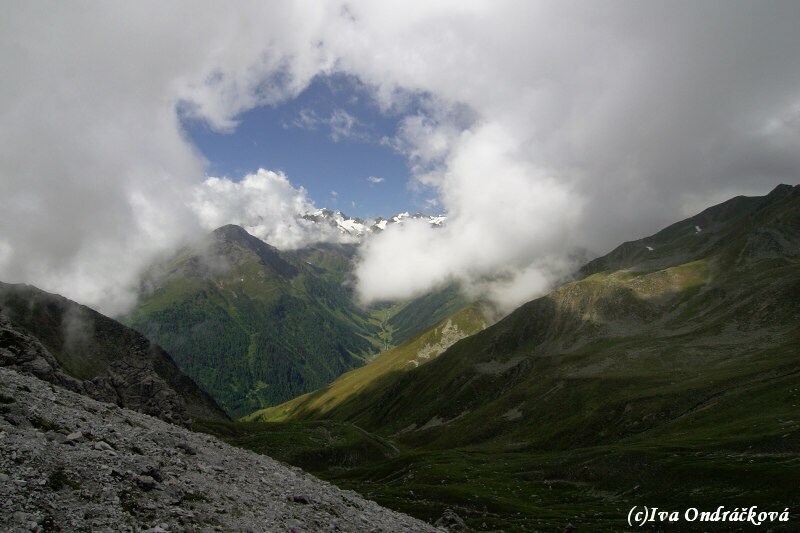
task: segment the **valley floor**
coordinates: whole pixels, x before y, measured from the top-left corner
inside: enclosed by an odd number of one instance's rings
[[[727,510],[757,506],[760,511],[788,511],[788,521],[765,525],[771,531],[797,531],[800,520],[800,496],[796,489],[800,474],[800,455],[795,450],[796,433],[743,446],[693,442],[624,440],[618,444],[563,451],[514,450],[513,444],[448,450],[397,449],[388,441],[347,424],[324,421],[301,423],[246,423],[216,424],[207,428],[232,443],[297,465],[341,487],[354,490],[380,504],[430,522],[437,520],[448,507],[456,512],[473,531],[562,531],[570,522],[581,531],[631,531],[626,519],[632,506],[683,512],[691,508],[713,512],[721,505]],[[689,523],[684,520],[675,524],[651,523],[643,529],[686,531],[725,531],[750,530],[753,525],[736,523]]]

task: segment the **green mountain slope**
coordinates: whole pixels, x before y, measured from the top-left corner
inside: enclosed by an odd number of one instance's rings
[[[383,347],[398,346],[407,340],[424,331],[471,303],[463,294],[459,287],[453,284],[405,301],[385,302],[373,305],[368,310],[370,315],[381,327],[380,337],[383,342]],[[357,260],[358,244],[318,243],[309,247],[285,253],[320,269],[320,274],[330,280],[348,287],[354,287],[353,267]]]
[[[325,385],[342,373],[363,364],[364,358],[377,351],[376,326],[367,315],[352,303],[349,293],[341,284],[340,271],[317,266],[300,253],[282,253],[236,226],[226,226],[215,230],[206,244],[183,250],[167,263],[151,270],[138,306],[126,319],[127,323],[167,348],[174,356],[181,368],[205,387],[230,414],[241,415]],[[346,251],[331,255],[337,260]]]
[[[291,257],[296,260],[312,265],[317,268],[317,273],[332,281],[336,281],[340,285],[351,285],[351,275],[358,248],[356,244],[346,243],[329,243],[321,242],[295,251],[281,252],[285,256]]]
[[[224,421],[229,419],[212,398],[180,370],[169,355],[142,335],[91,309],[60,296],[43,291],[29,285],[0,283],[0,365],[12,367],[102,401],[114,403],[177,423],[188,423],[190,419]]]
[[[800,308],[800,188],[779,188],[766,198],[730,201],[699,216],[719,223],[699,226],[696,217],[642,241],[624,245],[594,264],[613,264],[624,269],[601,271],[560,287],[547,296],[528,303],[488,330],[460,343],[422,369],[394,378],[391,403],[379,412],[363,412],[356,420],[367,428],[395,432],[415,424],[419,428],[434,419],[453,420],[452,426],[425,434],[425,444],[464,445],[500,438],[523,439],[527,446],[588,445],[642,431],[657,419],[645,425],[638,417],[657,408],[666,418],[671,413],[682,413],[707,396],[764,373],[787,372],[800,363],[795,356]],[[562,407],[612,383],[612,394],[599,395],[599,404],[584,403],[571,424]],[[635,246],[643,250],[637,262],[627,251]],[[615,419],[621,406],[630,425]],[[660,256],[649,257],[647,247],[664,250]],[[618,421],[614,432],[607,428],[610,417]],[[503,417],[517,409],[522,417]],[[404,439],[414,443],[413,430]],[[553,406],[562,406],[555,419]],[[542,422],[553,419],[552,428]],[[467,430],[478,424],[481,431]],[[603,426],[604,434],[593,430]]]
[[[340,420],[394,441],[401,451],[397,457],[346,470],[317,470],[319,475],[362,492],[382,503],[427,518],[436,518],[445,506],[453,507],[476,529],[558,528],[570,521],[591,531],[620,530],[632,504],[678,509],[752,506],[773,510],[796,509],[800,501],[794,488],[800,471],[800,187],[781,186],[763,198],[735,198],[647,238],[625,244],[583,268],[582,277],[528,303],[486,330],[460,341],[428,364],[406,372],[384,373],[341,406],[298,410],[297,419]],[[708,529],[708,524],[681,525],[680,530]],[[774,531],[790,531],[790,525],[772,525]]]
[[[440,321],[452,315],[470,303],[455,284],[418,297],[405,303],[387,320],[387,326],[392,329],[392,344],[399,345],[421,332],[426,330]]]
[[[363,397],[358,396],[361,392],[387,376],[410,371],[433,360],[456,342],[485,328],[486,319],[479,305],[474,304],[461,310],[442,321],[429,330],[420,334],[398,347],[388,350],[366,365],[346,373],[325,388],[296,398],[278,406],[263,409],[244,418],[249,421],[276,421],[312,419],[334,410],[336,419],[345,420],[351,417],[352,413],[366,408]]]

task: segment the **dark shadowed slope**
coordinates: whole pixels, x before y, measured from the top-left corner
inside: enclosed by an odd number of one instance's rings
[[[780,187],[764,198],[736,198],[651,237],[626,244],[586,267],[587,277],[561,286],[547,296],[534,300],[483,332],[458,343],[433,362],[405,375],[395,374],[391,387],[381,383],[381,409],[360,412],[354,419],[368,428],[390,432],[405,430],[401,439],[450,446],[508,437],[525,446],[571,446],[595,444],[659,427],[710,397],[766,376],[791,375],[798,367],[797,351],[800,319],[800,187]],[[608,264],[615,270],[600,270]]]
[[[388,319],[387,323],[392,329],[392,343],[398,346],[421,332],[425,331],[435,324],[451,316],[470,303],[457,285],[451,285],[446,287],[418,297],[408,302],[395,314]]]
[[[102,401],[111,402],[174,422],[188,423],[190,419],[226,420],[226,416],[211,397],[180,371],[167,353],[142,335],[103,315],[63,297],[45,292],[31,286],[0,283],[0,363],[32,374]]]

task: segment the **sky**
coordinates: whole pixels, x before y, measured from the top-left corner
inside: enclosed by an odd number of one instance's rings
[[[738,194],[762,195],[780,183],[797,184],[800,165],[800,3],[791,1],[610,2],[544,1],[297,1],[291,2],[99,2],[9,2],[0,23],[0,247],[0,281],[32,283],[115,315],[134,305],[141,269],[182,243],[226,222],[243,224],[269,243],[288,250],[335,236],[316,234],[296,217],[303,211],[327,206],[365,217],[408,209],[448,213],[446,227],[435,230],[414,222],[387,231],[361,245],[355,270],[357,294],[363,304],[386,298],[409,298],[452,281],[507,310],[541,294],[574,265],[570,261],[580,249],[597,255]]]
[[[318,205],[364,219],[392,215],[397,213],[436,210],[429,202],[434,196],[425,196],[425,190],[413,190],[408,187],[411,174],[405,157],[388,142],[398,131],[402,115],[382,110],[366,88],[355,78],[340,74],[316,76],[297,97],[277,105],[256,107],[239,115],[237,128],[229,132],[214,131],[201,121],[188,119],[182,123],[191,141],[210,162],[206,171],[211,175],[238,178],[261,168],[277,170],[291,177],[292,182],[305,188]]]

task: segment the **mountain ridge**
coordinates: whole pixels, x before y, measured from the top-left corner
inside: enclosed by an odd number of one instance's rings
[[[648,237],[623,243],[607,254],[591,261],[580,269],[580,276],[586,276],[603,270],[627,268],[635,261],[640,261],[647,265],[649,256],[656,256],[654,266],[677,261],[674,257],[663,257],[660,244],[664,238],[672,238],[681,233],[687,236],[702,236],[703,247],[694,247],[692,258],[704,253],[712,253],[714,245],[719,245],[719,239],[706,238],[718,228],[735,219],[746,217],[759,209],[759,206],[766,208],[773,202],[797,197],[800,193],[797,186],[782,184],[777,186],[765,196],[738,196],[720,204],[707,208],[698,214],[671,225]],[[681,244],[685,244],[685,239],[681,239]]]
[[[440,355],[448,348],[460,340],[485,328],[487,319],[479,304],[473,304],[465,307],[397,347],[383,352],[366,365],[347,372],[322,389],[300,396],[280,405],[260,410],[241,418],[245,421],[283,421],[288,419],[302,420],[304,412],[316,413],[317,409],[328,411],[335,408],[339,414],[349,402],[352,409],[360,410],[365,408],[365,404],[352,401],[359,393],[377,379],[392,373],[404,372],[428,363]],[[346,419],[347,415],[338,414],[337,419]]]
[[[401,224],[408,220],[424,220],[433,227],[442,227],[446,222],[447,216],[442,214],[436,216],[419,213],[402,212],[387,218],[383,217],[378,217],[371,219],[365,219],[349,216],[340,211],[322,208],[317,210],[303,214],[300,218],[315,224],[322,224],[326,227],[334,228],[341,235],[360,240],[371,235],[379,233],[394,225]]]
[[[205,387],[232,416],[242,416],[264,406],[277,404],[330,383],[344,372],[360,366],[382,351],[425,329],[466,303],[456,287],[446,288],[410,301],[377,304],[365,309],[356,303],[353,288],[353,272],[359,244],[326,242],[295,250],[279,250],[236,225],[225,225],[211,232],[205,240],[183,247],[171,257],[152,266],[143,277],[138,305],[122,320],[170,350],[182,370]]]
[[[128,324],[168,348],[183,370],[208,389],[230,414],[240,414],[325,384],[343,372],[360,365],[369,354],[376,350],[377,341],[371,340],[377,330],[367,314],[352,303],[348,291],[335,276],[311,264],[296,252],[282,252],[235,225],[226,225],[212,232],[206,241],[185,248],[163,263],[153,267],[145,277],[138,305],[125,319]]]
[[[226,416],[211,397],[178,369],[170,355],[142,335],[95,311],[61,296],[48,293],[29,285],[0,283],[0,365],[14,368],[97,399],[136,409],[172,422],[187,425],[194,419],[228,420]]]
[[[483,352],[485,362],[496,361],[501,364],[512,361],[513,357],[497,357],[503,353],[518,353],[528,345],[538,353],[549,356],[580,349],[597,338],[629,336],[638,331],[684,331],[686,327],[695,328],[699,317],[691,305],[715,306],[718,316],[705,312],[705,318],[717,324],[722,316],[745,330],[761,327],[771,319],[777,324],[791,323],[791,317],[797,317],[799,300],[793,303],[792,297],[797,291],[796,253],[800,235],[800,186],[790,190],[783,188],[767,200],[751,202],[745,216],[752,216],[761,224],[744,232],[734,223],[717,239],[699,244],[702,250],[711,250],[714,255],[701,260],[690,254],[677,260],[692,259],[664,268],[631,269],[632,265],[626,262],[624,269],[610,273],[599,272],[560,287],[548,296],[529,302],[493,326],[458,345],[463,356]],[[444,380],[419,379],[432,368],[441,366],[448,376],[459,366],[451,354],[456,346],[406,380],[415,384],[408,390],[399,385],[406,397],[415,397],[414,391],[421,391],[426,387],[452,402],[453,397],[463,396],[462,384],[451,391],[443,389]],[[760,253],[760,239],[773,222],[782,220],[773,210],[776,199],[788,212],[787,245],[780,248],[783,257],[776,259],[769,253]],[[394,431],[406,416],[395,400],[396,409],[381,415],[381,419],[392,419]],[[453,418],[475,403],[471,400],[462,405],[454,406],[445,414],[432,412],[430,417]],[[731,296],[743,274],[751,281],[747,287],[738,287],[737,298]],[[769,266],[769,272],[760,272],[759,266],[773,261],[787,264]],[[749,311],[753,307],[761,307],[766,315],[760,318]],[[479,382],[488,378],[474,369],[470,374]],[[765,307],[757,302],[761,297],[778,303]],[[780,267],[786,271],[787,278],[778,277],[774,270]],[[676,234],[672,237],[678,242],[685,240],[687,235]],[[524,366],[512,366],[509,371],[523,372]],[[780,279],[781,290],[771,285]],[[747,242],[755,254],[747,255]],[[643,246],[652,239],[646,238],[638,242]],[[726,243],[736,249],[720,248]],[[418,427],[425,424],[425,420],[418,420]],[[377,427],[366,423],[367,429]],[[698,240],[706,238],[695,235]]]

